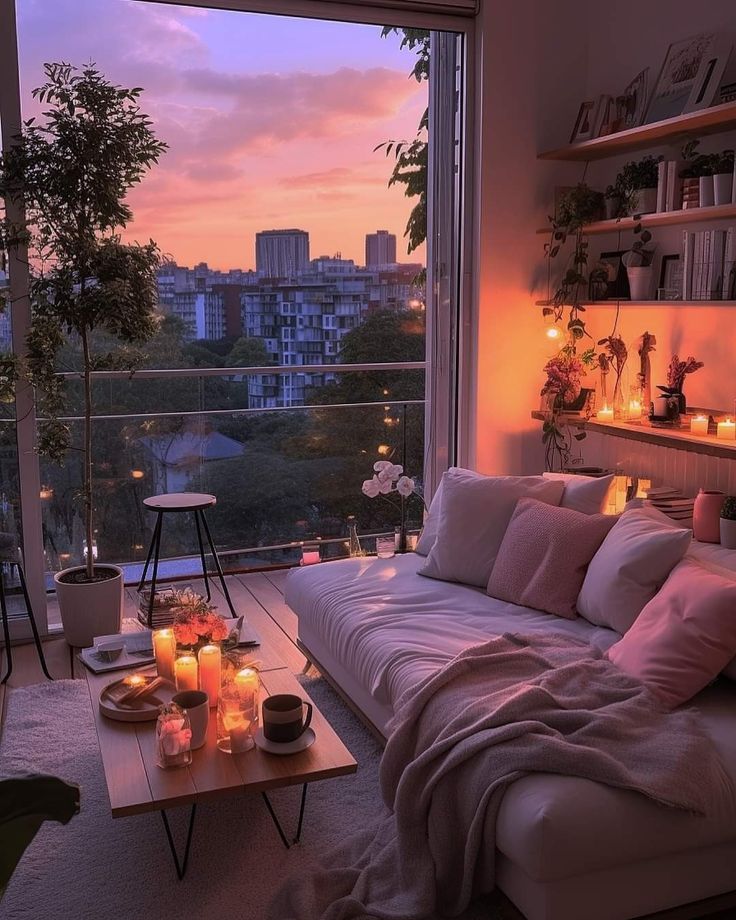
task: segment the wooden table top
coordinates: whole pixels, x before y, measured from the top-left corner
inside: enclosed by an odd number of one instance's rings
[[[352,773],[357,769],[357,763],[315,704],[311,723],[316,735],[314,745],[302,752],[289,756],[272,755],[255,748],[244,753],[232,755],[219,751],[216,746],[216,709],[210,710],[207,741],[203,747],[193,752],[191,766],[164,770],[156,765],[154,747],[156,722],[126,723],[113,721],[101,715],[98,703],[100,691],[111,681],[125,675],[125,671],[96,675],[85,668],[113,817],[120,817],[221,798],[310,782]],[[311,701],[308,695],[290,671],[284,667],[261,673],[261,698],[276,693],[292,693]]]

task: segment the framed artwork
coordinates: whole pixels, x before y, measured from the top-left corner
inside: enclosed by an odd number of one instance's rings
[[[594,136],[596,116],[597,100],[587,100],[581,104],[569,143],[573,143],[590,139]]]
[[[625,108],[623,129],[637,127],[642,124],[646,110],[647,100],[648,81],[650,68],[648,66],[638,74],[624,90]]]
[[[682,115],[698,86],[698,78],[704,61],[712,56],[717,37],[716,33],[702,33],[695,36],[675,42],[669,46],[660,74],[651,96],[645,122],[650,123]]]
[[[595,122],[595,137],[601,137],[613,133],[616,114],[615,101],[613,97],[609,95],[601,95],[599,98]]]
[[[726,36],[718,36],[710,52],[705,55],[700,66],[693,90],[684,110],[686,112],[696,111],[711,106],[714,102],[731,55],[733,47],[733,42],[731,38]]]
[[[601,253],[598,264],[606,269],[607,275],[607,299],[630,299],[630,292],[627,272],[622,260],[624,255],[630,250],[621,250]]]
[[[662,256],[659,286],[659,300],[678,300],[682,299],[683,266],[679,254],[673,254]]]

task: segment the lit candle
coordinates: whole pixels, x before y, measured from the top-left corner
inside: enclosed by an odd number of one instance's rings
[[[613,421],[614,417],[614,412],[613,408],[609,408],[607,404],[597,412],[597,419],[601,421]]]
[[[173,682],[174,678],[175,640],[174,634],[172,629],[160,629],[153,632],[153,645],[158,675],[166,680]]]
[[[218,645],[206,645],[201,648],[198,656],[200,689],[207,693],[210,707],[217,706],[221,680],[221,653]]]
[[[642,405],[640,400],[636,399],[631,399],[629,403],[629,419],[640,419],[642,415]]]
[[[703,436],[708,434],[708,417],[703,415],[699,415],[691,419],[690,426],[690,430],[693,435]]]
[[[308,565],[315,564],[320,562],[320,553],[318,549],[309,549],[303,548],[301,564],[304,565]]]
[[[176,659],[174,664],[175,682],[178,691],[191,690],[198,690],[198,676],[197,659],[192,655],[186,655]]]
[[[245,667],[235,675],[235,684],[239,694],[243,694],[249,691],[254,694],[258,694],[259,684],[259,676],[257,671],[252,668]]]
[[[717,424],[717,436],[719,439],[730,440],[736,440],[736,423],[729,418]]]
[[[146,678],[142,675],[138,674],[134,674],[128,676],[124,678],[124,683],[126,687],[133,689],[142,686],[146,682]]]

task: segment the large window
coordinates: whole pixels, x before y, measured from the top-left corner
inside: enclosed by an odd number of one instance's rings
[[[211,525],[230,569],[296,558],[298,543],[319,538],[339,555],[347,516],[354,513],[364,534],[394,529],[396,508],[361,496],[360,487],[379,458],[399,462],[422,485],[449,457],[452,360],[457,311],[462,55],[462,35],[421,28],[340,22],[120,0],[63,0],[52,5],[16,0],[22,118],[44,117],[30,90],[43,83],[45,62],[91,62],[116,84],[144,87],[140,105],[169,149],[129,198],[135,217],[123,233],[128,240],[155,239],[163,255],[157,281],[162,322],[143,369],[133,376],[105,371],[95,377],[93,442],[96,558],[123,564],[132,583],[146,554],[152,524],[141,503],[146,496],[163,491],[211,491],[219,497]],[[42,565],[47,574],[83,559],[84,545],[78,494],[82,460],[72,451],[63,467],[41,459],[37,466]],[[184,521],[164,531],[165,576],[197,572],[194,534]],[[58,371],[67,375],[69,396],[66,420],[76,441],[81,437],[80,345],[71,336]],[[443,257],[427,270],[427,234],[431,249]],[[414,501],[410,521],[419,527],[423,507]],[[439,425],[427,398],[433,404],[445,403]],[[1,324],[2,346],[13,345]],[[441,196],[445,226],[437,226]]]

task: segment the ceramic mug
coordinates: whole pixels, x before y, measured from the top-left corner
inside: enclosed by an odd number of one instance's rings
[[[313,710],[312,704],[302,700],[299,696],[291,694],[277,694],[268,697],[263,701],[262,710],[263,732],[266,740],[277,743],[286,743],[296,741],[309,726],[312,718]]]
[[[209,717],[209,699],[206,691],[196,690],[186,690],[178,692],[172,697],[172,701],[179,705],[183,709],[185,709],[189,717],[192,735],[191,742],[191,749],[195,750],[202,747],[206,742]]]

